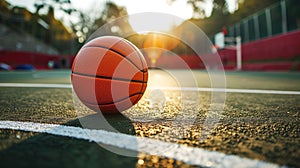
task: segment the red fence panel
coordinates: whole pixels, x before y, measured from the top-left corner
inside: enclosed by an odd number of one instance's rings
[[[242,47],[242,56],[243,61],[262,60],[266,60],[285,59],[289,59],[297,55],[300,55],[300,31],[295,31],[290,33],[279,35],[273,37],[267,38],[260,40],[243,44]]]
[[[24,64],[29,64],[33,65],[36,69],[51,69],[48,66],[49,61],[52,61],[56,63],[57,64],[61,64],[61,60],[66,60],[64,61],[68,64],[63,67],[68,68],[69,68],[73,60],[74,56],[56,55],[49,55],[41,53],[26,52],[20,51],[12,51],[0,50],[0,61],[1,63],[5,63],[13,67],[16,67],[17,65]]]
[[[300,30],[264,39],[243,44],[242,47],[242,52],[243,70],[291,70],[291,63],[285,63],[288,62],[292,62],[292,58],[296,56],[300,56]],[[53,61],[65,68],[70,68],[73,62],[74,56],[50,55],[40,53],[36,53],[17,51],[8,51],[0,50],[0,62],[9,64],[13,67],[20,64],[33,64],[36,68],[47,69],[49,61]],[[200,57],[193,55],[183,55],[179,56],[164,54],[157,60],[157,67],[180,69],[184,68],[199,69],[206,69]],[[236,49],[225,49],[223,50],[219,50],[218,52],[225,68],[226,69],[235,69],[236,59]],[[209,58],[210,53],[201,57],[210,59]],[[150,61],[148,57],[146,57],[148,65],[150,65]],[[275,63],[279,61],[285,62],[282,64]],[[300,66],[297,64],[292,64],[296,67]],[[300,68],[293,68],[299,70]]]

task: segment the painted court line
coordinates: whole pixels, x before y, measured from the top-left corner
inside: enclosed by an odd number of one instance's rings
[[[70,84],[51,84],[29,83],[0,83],[0,87],[27,87],[31,88],[35,87],[40,88],[72,88],[72,85]]]
[[[190,91],[194,91],[213,92],[217,92],[236,93],[244,93],[263,94],[276,94],[295,95],[300,95],[300,91],[291,91],[273,90],[269,90],[249,89],[241,89],[221,88],[208,88],[188,87],[148,87],[148,89],[152,89],[152,90],[156,89],[165,90],[175,90]],[[0,83],[0,87],[28,87],[47,88],[72,88],[72,85],[70,84],[46,84],[28,83]]]
[[[206,167],[251,167],[264,168],[268,167],[272,168],[276,168],[280,167],[279,165],[262,161],[245,158],[240,157],[235,155],[226,155],[226,154],[214,151],[210,151],[200,148],[188,147],[180,144],[170,143],[152,139],[124,134],[105,131],[106,130],[98,130],[86,129],[78,127],[68,126],[53,124],[36,123],[30,122],[8,121],[0,121],[0,129],[7,129],[36,132],[39,133],[43,133],[80,139],[91,141],[126,149],[142,152],[147,154],[176,159],[192,165],[196,165]]]
[[[182,88],[174,87],[162,87],[160,88],[151,88],[153,89],[170,90],[175,90],[192,91],[196,91],[213,92],[218,92],[235,93],[245,93],[262,94],[279,94],[296,95],[300,95],[300,91],[291,91],[273,90],[268,90],[250,89],[240,89],[222,88],[206,88],[188,87],[180,87]]]

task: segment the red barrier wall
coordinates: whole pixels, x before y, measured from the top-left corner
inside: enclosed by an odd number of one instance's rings
[[[48,63],[49,61],[53,61],[57,64],[61,64],[61,60],[65,60],[67,63],[66,68],[70,67],[71,64],[74,56],[54,55],[49,55],[41,53],[26,52],[20,51],[11,51],[1,50],[0,53],[0,61],[1,63],[5,63],[13,67],[16,67],[17,65],[24,64],[29,64],[33,65],[36,69],[51,69],[48,67]]]
[[[293,58],[297,56],[300,57],[300,30],[252,42],[246,43],[242,45],[242,52],[243,70],[300,70],[300,62],[293,62]],[[14,51],[0,51],[0,62],[9,64],[13,67],[20,64],[32,64],[38,69],[48,69],[48,63],[50,60],[60,64],[62,60],[66,61],[66,64],[65,68],[70,68],[73,62],[74,56],[49,55],[45,54],[37,53]],[[171,56],[173,55],[162,55],[157,61],[157,67],[180,69],[184,69],[188,68],[195,69],[205,69],[201,59],[197,56],[191,55]],[[225,49],[217,51],[221,59],[226,70],[234,70],[236,66],[236,51],[232,49]],[[150,65],[150,60],[146,57],[148,65]],[[209,58],[209,54],[202,57]]]
[[[243,65],[242,69],[245,70],[300,70],[300,62],[295,62],[295,57],[300,57],[300,30],[292,32],[285,34],[279,35],[264,39],[243,44],[242,47],[242,57]],[[223,62],[225,69],[235,69],[236,65],[236,50],[226,49],[220,50],[218,52]]]
[[[293,62],[293,57],[300,57],[300,30],[281,35],[279,35],[264,39],[243,44],[242,47],[242,52],[243,70],[278,70],[282,71],[287,70],[300,70],[300,62]],[[181,59],[177,59],[174,57],[166,55],[162,55],[157,61],[157,66],[167,68],[187,68],[183,65],[181,60],[185,61],[192,69],[203,69],[205,68],[201,60],[198,56],[188,55],[179,56]],[[236,51],[233,47],[232,49],[227,49],[219,50],[218,53],[223,63],[225,70],[232,70],[236,69]],[[204,55],[208,57],[210,54]],[[149,64],[149,59],[147,59]]]
[[[288,59],[300,54],[300,31],[297,31],[293,32],[268,38],[265,38],[265,39],[252,42],[246,43],[242,45],[242,50],[243,58],[242,56],[243,61],[260,60],[267,60],[284,59]]]
[[[293,32],[264,39],[243,44],[242,47],[242,60],[246,62],[249,61],[261,61],[288,60],[296,56],[300,56],[300,31],[296,31],[294,32]],[[225,60],[229,62],[236,62],[236,51],[234,50],[225,49],[223,50],[219,50],[218,52],[223,61],[224,60]]]

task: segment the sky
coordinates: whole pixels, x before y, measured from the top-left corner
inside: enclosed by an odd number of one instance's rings
[[[191,18],[193,13],[192,7],[186,4],[187,0],[177,0],[172,3],[168,3],[168,0],[110,0],[120,6],[125,6],[129,15],[132,15],[145,12],[155,12],[171,14],[176,16],[184,20]],[[81,10],[88,13],[96,13],[97,9],[100,9],[106,1],[104,0],[84,0],[84,2],[81,0],[71,0],[72,5],[77,9]],[[35,0],[6,0],[13,5],[16,5],[25,7],[32,12],[36,11],[33,5],[34,4]],[[169,23],[165,23],[165,26],[160,26],[161,31],[165,31],[172,26],[180,24],[178,21],[170,20]],[[207,1],[206,6],[206,10],[208,16],[211,11],[212,5],[210,0],[205,0]],[[234,7],[233,2],[237,0],[228,0],[231,11]],[[60,19],[64,17],[62,13],[56,12],[56,17]],[[135,24],[131,26],[135,29]],[[130,21],[130,16],[129,19]]]

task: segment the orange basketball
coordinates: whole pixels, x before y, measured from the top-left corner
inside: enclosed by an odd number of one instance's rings
[[[120,112],[129,108],[138,102],[142,97],[147,85],[148,73],[146,62],[141,52],[132,43],[125,39],[113,36],[104,36],[92,40],[84,45],[77,54],[73,62],[71,79],[74,91],[83,104],[95,111],[105,113],[115,113]]]

